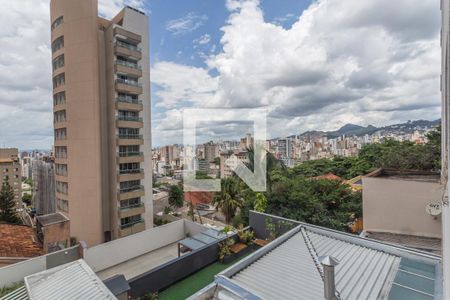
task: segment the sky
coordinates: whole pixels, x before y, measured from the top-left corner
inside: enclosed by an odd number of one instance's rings
[[[126,4],[146,12],[150,18],[151,67],[152,139],[154,146],[182,142],[183,110],[187,108],[264,108],[268,114],[268,138],[298,134],[308,130],[334,130],[348,123],[379,126],[418,119],[434,120],[440,117],[440,94],[439,87],[440,65],[440,20],[439,1],[431,0],[223,0],[99,0],[99,12],[104,17],[112,17]],[[53,142],[49,0],[0,0],[2,9],[0,23],[0,147],[18,147],[22,149],[49,149]],[[201,127],[199,140],[238,138],[248,132],[248,124],[231,123],[227,124],[208,124]]]

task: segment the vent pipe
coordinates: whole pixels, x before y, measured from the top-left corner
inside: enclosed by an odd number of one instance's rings
[[[335,258],[331,256],[321,256],[318,258],[323,267],[323,272],[324,292],[324,296],[326,300],[334,300],[339,299],[336,297],[335,274],[335,268],[339,263],[339,261]]]

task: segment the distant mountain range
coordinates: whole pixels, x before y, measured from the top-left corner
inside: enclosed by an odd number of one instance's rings
[[[418,127],[431,127],[439,125],[442,121],[440,119],[432,121],[424,120],[409,121],[405,123],[397,124],[390,125],[382,127],[376,127],[372,125],[366,126],[366,127],[358,125],[352,124],[347,124],[335,131],[308,131],[301,134],[300,133],[300,137],[313,136],[323,136],[325,135],[329,138],[335,138],[343,135],[350,136],[362,136],[366,134],[370,134],[369,135],[381,130],[386,131],[400,131],[406,133],[411,133]]]

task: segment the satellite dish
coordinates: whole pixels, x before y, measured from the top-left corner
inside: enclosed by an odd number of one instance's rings
[[[427,204],[425,209],[428,214],[432,216],[436,216],[442,213],[442,207],[440,203],[430,203],[428,204]]]

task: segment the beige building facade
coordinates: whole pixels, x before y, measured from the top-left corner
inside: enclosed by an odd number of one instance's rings
[[[0,150],[0,171],[1,175],[0,180],[0,188],[4,182],[8,182],[13,189],[14,190],[16,207],[21,209],[22,205],[22,198],[21,177],[22,173],[18,150],[17,148],[4,148]]]
[[[51,0],[51,26],[53,77],[56,194],[57,210],[70,218],[70,235],[80,240],[84,240],[91,246],[141,231],[153,226],[152,198],[150,110],[149,18],[143,13],[127,6],[110,21],[99,17],[97,0]]]

